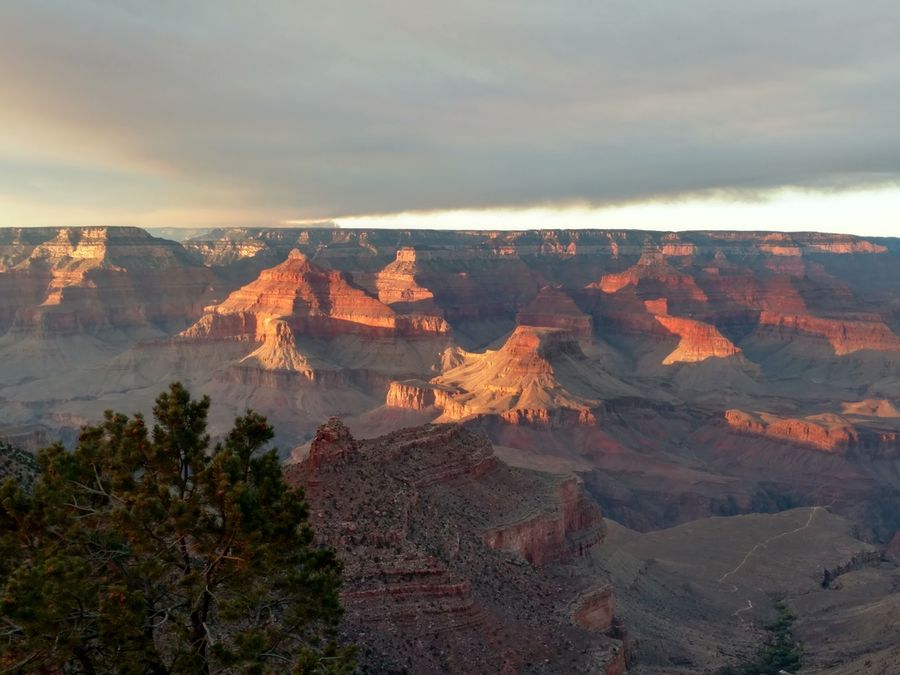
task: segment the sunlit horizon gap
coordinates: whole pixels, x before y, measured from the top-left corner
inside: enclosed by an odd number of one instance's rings
[[[738,200],[726,196],[710,197],[686,197],[608,205],[579,204],[575,205],[456,209],[340,217],[328,219],[343,228],[520,230],[537,229],[627,229],[679,231],[690,230],[725,230],[810,231],[875,236],[900,236],[900,186],[894,185],[868,189],[826,192],[789,188],[772,191],[756,199]],[[281,223],[287,226],[321,223],[321,220],[286,220]]]

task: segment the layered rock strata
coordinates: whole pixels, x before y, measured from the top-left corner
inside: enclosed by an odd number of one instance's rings
[[[766,436],[811,447],[828,452],[861,452],[871,457],[885,458],[900,457],[900,431],[868,428],[855,425],[846,418],[835,414],[820,414],[797,419],[766,413],[752,413],[731,409],[724,412],[726,422],[730,428],[740,433]]]
[[[121,227],[98,227],[94,228],[40,228],[0,230],[0,332],[10,329],[16,333],[42,335],[67,334],[152,327],[165,330],[168,326],[182,326],[198,316],[214,282],[213,274],[176,243],[151,237],[142,229]]]
[[[589,502],[575,482],[509,468],[495,459],[488,441],[455,425],[413,428],[358,443],[339,422],[332,420],[317,433],[306,462],[286,468],[287,479],[306,488],[314,527],[325,542],[335,547],[345,566],[343,598],[347,613],[342,630],[358,645],[362,667],[384,672],[521,672],[538,663],[555,672],[620,672],[625,659],[620,627],[615,621],[610,598],[601,598],[589,585],[585,560],[574,555],[579,546],[595,546],[603,539],[603,525],[597,507]],[[525,547],[494,545],[500,532],[508,532],[506,542],[529,542]],[[544,537],[549,524],[558,537]],[[584,608],[573,616],[572,605]]]
[[[678,336],[680,340],[675,350],[665,357],[662,363],[666,365],[683,362],[691,363],[703,361],[709,358],[723,358],[739,354],[742,351],[720,332],[715,326],[691,319],[669,315],[665,298],[654,301],[645,301],[645,307],[665,329]]]
[[[294,248],[286,261],[275,267],[262,272],[256,281],[234,292],[221,304],[211,307],[200,321],[183,335],[187,338],[264,340],[272,320],[285,321],[294,333],[319,338],[332,338],[339,335],[392,336],[403,337],[444,334],[449,330],[445,321],[438,316],[400,314],[359,288],[355,287],[345,273],[323,269],[313,264],[298,250]]]

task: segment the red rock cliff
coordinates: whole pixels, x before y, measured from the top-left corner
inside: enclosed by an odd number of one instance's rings
[[[585,555],[590,549],[603,541],[604,533],[601,515],[598,508],[584,496],[577,479],[572,478],[560,484],[558,489],[559,501],[552,511],[527,516],[517,522],[491,529],[483,534],[485,543],[492,548],[518,553],[530,563],[537,566]]]

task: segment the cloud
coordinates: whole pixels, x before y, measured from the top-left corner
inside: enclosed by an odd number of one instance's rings
[[[37,0],[0,7],[0,198],[68,203],[145,221],[153,213],[210,213],[274,221],[407,211],[580,203],[603,205],[714,191],[745,195],[788,186],[851,189],[900,179],[900,7],[895,2],[812,0],[724,3],[714,0],[499,2],[265,2],[78,2]]]

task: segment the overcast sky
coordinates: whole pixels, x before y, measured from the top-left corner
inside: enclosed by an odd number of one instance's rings
[[[265,225],[319,218],[369,225],[552,226],[739,227],[836,230],[900,235],[900,7],[896,0],[716,0],[390,1],[259,2],[14,0],[0,3],[0,226],[48,224]]]

